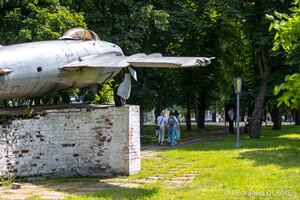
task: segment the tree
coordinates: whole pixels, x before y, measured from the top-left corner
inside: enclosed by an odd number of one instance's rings
[[[273,12],[277,9],[280,10],[286,10],[290,2],[269,0],[267,1],[257,1],[243,0],[241,6],[243,15],[245,20],[245,30],[248,34],[249,44],[251,45],[252,59],[252,66],[255,70],[256,74],[260,74],[260,79],[254,82],[260,82],[254,107],[250,123],[249,132],[251,138],[260,138],[260,129],[262,124],[264,113],[265,108],[267,101],[267,92],[270,85],[270,76],[278,67],[278,60],[274,59],[271,55],[271,50],[270,42],[273,36],[271,32],[270,34],[267,29],[268,25],[268,22],[265,18],[265,14]]]
[[[0,8],[1,17],[0,22],[0,32],[2,33],[0,37],[0,41],[4,44],[8,44],[24,42],[44,40],[49,40],[56,39],[60,37],[64,31],[71,28],[80,26],[82,27],[86,27],[84,20],[83,13],[72,12],[68,7],[62,6],[58,0],[48,0],[44,1],[32,0],[20,1],[16,0],[14,1],[5,1]]]
[[[299,54],[300,46],[299,30],[300,24],[300,2],[296,0],[293,2],[293,6],[290,10],[291,12],[289,15],[284,13],[274,12],[275,16],[270,15],[266,15],[267,18],[272,21],[269,30],[275,29],[276,33],[274,37],[273,50],[278,51],[282,49],[287,53],[286,55],[290,65],[294,66],[299,65],[300,61],[300,52]],[[294,73],[291,75],[287,75],[284,80],[285,82],[280,85],[275,87],[274,92],[275,95],[280,95],[278,99],[278,106],[284,104],[294,109],[298,109],[300,106],[300,73]],[[295,67],[294,72],[299,70],[299,68]]]
[[[228,96],[228,86],[232,85],[233,72],[242,73],[242,69],[245,64],[245,56],[241,55],[244,51],[240,50],[245,48],[245,44],[241,28],[241,24],[237,17],[236,13],[232,7],[233,1],[223,2],[225,1],[197,1],[179,2],[175,1],[173,4],[165,3],[173,7],[166,7],[170,16],[169,19],[170,25],[164,41],[169,43],[166,52],[168,54],[182,56],[215,56],[218,58],[212,62],[213,64],[205,68],[193,69],[178,71],[174,78],[177,82],[175,91],[179,91],[176,94],[176,104],[186,108],[186,114],[187,128],[191,129],[190,121],[190,117],[191,110],[197,110],[197,122],[198,128],[204,128],[205,110],[211,105],[215,105],[219,99],[225,100],[224,96]],[[176,2],[182,6],[177,6]],[[226,76],[230,77],[228,80]]]

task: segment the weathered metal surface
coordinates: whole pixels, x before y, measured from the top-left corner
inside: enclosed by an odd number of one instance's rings
[[[1,47],[0,50],[0,99],[28,98],[42,95],[48,92],[85,87],[97,83],[102,83],[112,78],[124,68],[131,66],[138,67],[190,67],[205,66],[210,64],[212,58],[200,57],[164,57],[159,54],[152,54],[148,55],[142,54],[137,54],[126,57],[119,46],[115,44],[99,40],[98,36],[94,32],[82,30],[78,38],[83,40],[75,40],[74,36],[66,34],[61,40],[34,42]]]
[[[71,72],[60,71],[58,67],[62,66],[71,61],[76,60],[80,57],[118,51],[121,52],[121,50],[108,43],[101,41],[63,41],[53,41],[37,42],[18,45],[6,46],[0,49],[0,68],[11,68],[13,72],[3,77],[0,86],[0,98],[4,99],[39,96],[48,92],[63,89],[68,89],[84,87],[94,83],[103,82],[113,72],[118,73],[122,68],[96,68],[82,71],[78,70]],[[37,69],[39,68],[43,69],[40,71]]]

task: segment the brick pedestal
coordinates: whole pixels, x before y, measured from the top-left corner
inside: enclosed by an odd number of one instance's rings
[[[36,119],[20,120],[14,120],[8,127],[0,128],[0,176],[7,178],[10,177],[21,177],[44,176],[56,177],[75,176],[110,176],[116,174],[134,174],[140,172],[140,129],[139,106],[110,107],[95,107],[93,108],[82,108],[51,110],[46,111],[47,114]]]

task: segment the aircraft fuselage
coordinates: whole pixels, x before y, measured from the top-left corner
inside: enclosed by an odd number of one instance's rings
[[[27,43],[0,47],[0,69],[11,69],[10,73],[0,75],[0,99],[7,99],[39,96],[52,91],[85,87],[94,83],[101,83],[119,73],[121,69],[120,67],[105,67],[87,70],[82,70],[66,71],[59,69],[59,67],[87,56],[106,54],[117,54],[123,56],[123,53],[120,47],[111,43],[103,41],[86,41],[64,40],[57,40],[53,41],[47,41]]]

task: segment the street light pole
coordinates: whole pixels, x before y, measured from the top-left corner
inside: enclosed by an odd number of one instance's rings
[[[237,148],[241,147],[240,146],[240,130],[239,123],[240,119],[239,112],[239,106],[240,102],[239,97],[240,93],[237,93]]]
[[[240,146],[240,128],[239,126],[240,116],[239,112],[240,114],[240,100],[239,96],[241,92],[242,82],[241,78],[236,78],[233,80],[235,92],[237,96],[237,105],[236,109],[237,117],[236,116],[237,124],[237,148],[241,147]]]

